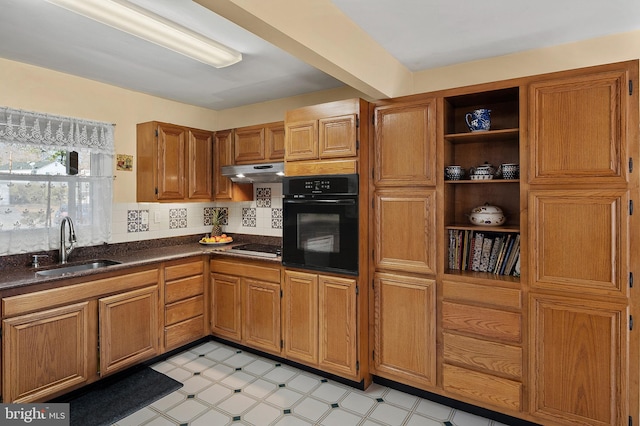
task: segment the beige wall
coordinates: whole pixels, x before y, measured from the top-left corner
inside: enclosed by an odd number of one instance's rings
[[[147,95],[41,68],[16,62],[0,59],[0,104],[15,108],[115,123],[115,153],[135,155],[136,123],[155,120],[182,124],[199,128],[214,130],[217,123],[217,113],[211,110],[187,105]],[[133,172],[115,172],[116,178],[114,185],[114,202],[135,202],[135,167]]]
[[[286,110],[329,101],[362,96],[357,90],[348,87],[220,111],[215,111],[179,103],[17,62],[0,59],[0,82],[1,104],[10,107],[116,123],[115,141],[116,153],[135,155],[135,125],[140,122],[157,120],[211,130],[216,130],[282,120]],[[580,67],[640,58],[640,30],[581,42],[534,50],[415,73],[412,94]],[[114,199],[116,203],[135,202],[135,173],[117,172],[114,188]]]

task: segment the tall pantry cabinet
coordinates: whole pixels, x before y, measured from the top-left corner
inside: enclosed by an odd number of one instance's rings
[[[639,134],[638,60],[484,84],[384,101],[375,105],[370,235],[372,249],[370,271],[372,281],[370,349],[373,375],[543,425],[640,425],[640,339],[638,335],[639,302],[640,244],[639,190]],[[472,238],[511,239],[519,243],[519,268],[483,269],[462,253],[472,245]],[[445,180],[444,166],[456,164],[468,169],[484,163],[519,163],[521,175],[513,179],[471,180],[468,174],[460,180]],[[500,226],[476,226],[468,222],[471,208],[488,203],[502,207],[508,220]],[[469,132],[464,114],[479,108],[492,109],[490,131]]]
[[[638,62],[630,62],[542,76],[529,85],[529,233],[529,294],[530,412],[545,423],[581,425],[603,425],[640,424],[638,413],[638,331],[632,319],[638,317],[638,286],[633,284],[633,276],[639,275],[638,214],[632,207],[638,204]]]

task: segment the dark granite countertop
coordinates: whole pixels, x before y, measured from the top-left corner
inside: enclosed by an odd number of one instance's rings
[[[226,252],[229,248],[243,243],[256,242],[279,245],[282,241],[277,237],[267,237],[244,235],[234,235],[234,242],[224,245],[202,245],[197,242],[201,236],[192,236],[143,241],[131,243],[108,244],[92,247],[80,247],[73,252],[69,262],[64,266],[71,266],[92,260],[105,259],[116,261],[121,263],[96,269],[80,271],[62,276],[36,276],[37,271],[57,268],[57,252],[40,252],[0,257],[0,291],[40,284],[47,284],[51,285],[58,281],[116,271],[195,256],[208,255],[251,259],[280,264],[281,257],[271,258]],[[34,268],[30,265],[33,254],[47,254],[41,261],[39,268]]]

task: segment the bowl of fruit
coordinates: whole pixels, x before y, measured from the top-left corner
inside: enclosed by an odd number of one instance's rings
[[[233,242],[233,238],[224,234],[220,234],[222,235],[212,236],[208,236],[210,235],[205,236],[199,240],[199,243],[205,245],[216,245],[227,244],[231,242]]]

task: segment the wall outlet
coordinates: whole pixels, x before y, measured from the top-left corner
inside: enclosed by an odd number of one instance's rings
[[[161,220],[161,213],[159,211],[155,211],[157,212],[154,212],[154,221],[155,223],[159,223]]]

